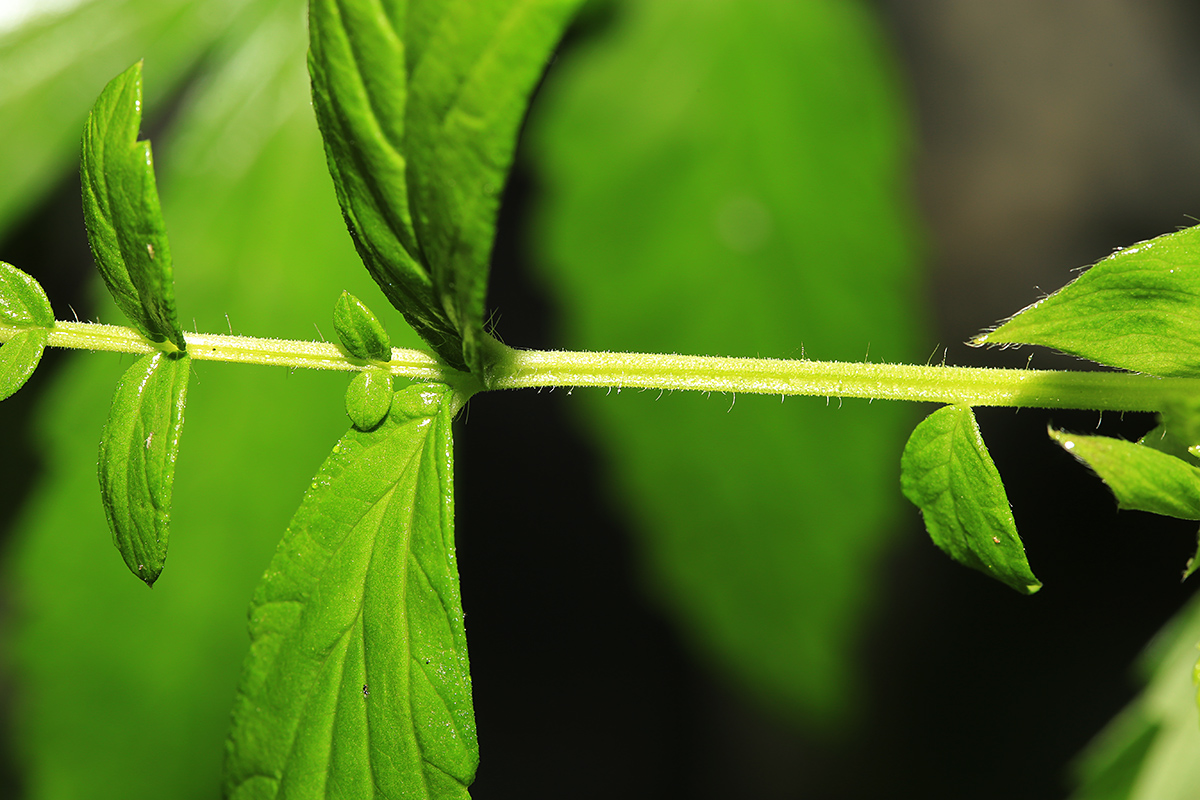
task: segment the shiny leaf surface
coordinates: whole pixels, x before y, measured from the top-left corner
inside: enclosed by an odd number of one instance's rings
[[[4,262],[0,262],[0,325],[25,329],[18,332],[0,347],[0,400],[6,399],[23,386],[36,369],[45,348],[49,332],[54,323],[54,315],[48,300],[40,285],[29,275]]]
[[[118,306],[143,334],[155,342],[170,340],[180,351],[186,348],[176,314],[171,256],[157,190],[150,143],[138,140],[142,111],[142,65],[140,61],[112,80],[105,88],[91,111],[84,129],[81,170],[84,217],[91,246],[100,273]]]
[[[478,761],[467,654],[453,537],[453,470],[451,424],[458,402],[447,388],[414,385],[396,394],[386,422],[370,434],[352,430],[341,439],[314,479],[257,589],[250,613],[251,649],[235,701],[226,766],[225,794],[229,798],[363,796],[383,798],[465,798]]]
[[[358,298],[347,292],[343,292],[336,303],[334,313],[334,326],[341,343],[352,356],[366,360],[386,362],[390,359],[391,351],[390,340],[381,322]]]
[[[99,456],[99,474],[102,500],[114,543],[132,573],[152,587],[164,567],[170,530],[171,501],[191,365],[189,356],[170,357],[161,352],[142,357],[127,371],[118,384],[102,435]]]

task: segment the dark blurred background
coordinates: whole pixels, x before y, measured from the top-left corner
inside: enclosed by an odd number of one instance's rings
[[[1108,490],[1046,439],[1045,424],[1135,438],[1154,424],[1147,416],[980,410],[979,422],[1002,475],[1032,562],[1046,589],[1027,599],[950,562],[928,542],[915,509],[905,508],[904,531],[880,573],[879,602],[857,647],[869,676],[858,716],[837,732],[818,731],[764,709],[692,653],[646,593],[629,532],[561,393],[500,394],[471,405],[458,448],[460,531],[484,530],[493,508],[520,518],[519,528],[459,540],[483,761],[473,793],[478,800],[514,797],[508,787],[528,785],[522,797],[635,798],[1057,798],[1067,796],[1066,765],[1136,691],[1129,667],[1144,644],[1192,593],[1177,578],[1195,547],[1195,524],[1117,511]],[[1024,366],[1029,351],[975,351],[960,344],[979,330],[1033,301],[1116,248],[1194,223],[1200,205],[1200,9],[1185,0],[968,1],[878,0],[874,4],[912,104],[916,133],[912,185],[923,222],[938,357],[959,365]],[[529,218],[538,188],[522,152],[503,207],[490,298],[506,340],[529,347],[559,347],[560,320],[526,261]],[[69,178],[4,240],[4,258],[33,273],[68,276],[43,281],[61,317],[69,304],[85,318],[89,296],[70,284],[89,274],[90,260],[77,218],[77,178]],[[10,525],[38,465],[16,436],[7,440],[0,492],[0,525]],[[52,354],[30,387],[0,407],[0,431],[21,430],[61,358]],[[1075,361],[1036,352],[1033,367],[1080,367]],[[512,498],[536,491],[539,504],[522,509]],[[10,761],[6,783],[19,797],[19,772]]]
[[[511,563],[524,580],[495,582],[507,569],[462,577],[472,636],[479,713],[527,723],[503,742],[489,739],[482,724],[484,762],[473,796],[490,799],[492,781],[509,786],[532,772],[570,797],[789,798],[1059,798],[1068,795],[1068,763],[1138,689],[1130,667],[1142,648],[1195,589],[1178,581],[1182,566],[1195,550],[1196,524],[1131,512],[1119,513],[1103,484],[1047,440],[1045,425],[1136,438],[1153,426],[1152,416],[982,409],[979,422],[1004,481],[1033,566],[1047,588],[1027,599],[953,564],[930,544],[914,508],[885,572],[884,596],[859,646],[870,676],[864,712],[847,731],[828,739],[780,721],[691,658],[666,620],[644,604],[629,537],[591,468],[563,469],[589,460],[561,394],[503,395],[473,406],[462,448],[460,490],[488,495],[484,510],[530,485],[554,485],[550,506],[529,510],[523,534],[465,541],[463,564]],[[1200,202],[1200,11],[1192,2],[894,1],[874,2],[912,102],[917,135],[912,188],[924,222],[937,357],[961,365],[1025,367],[1088,368],[1080,362],[1037,349],[975,351],[963,342],[1059,286],[1117,248],[1195,223]],[[527,169],[510,186],[489,302],[504,311],[500,329],[507,340],[533,347],[559,347],[555,310],[529,278],[520,231],[531,188]],[[489,455],[499,452],[524,458],[522,470],[498,470]],[[480,628],[491,629],[503,644],[479,645]],[[563,709],[578,725],[563,727]]]

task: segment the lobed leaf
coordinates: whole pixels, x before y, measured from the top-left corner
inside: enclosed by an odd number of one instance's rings
[[[381,322],[358,298],[344,290],[335,305],[333,322],[339,339],[352,356],[366,360],[386,362],[390,360],[391,352],[390,340]]]
[[[42,287],[29,275],[4,262],[0,262],[0,325],[22,329],[11,336],[6,343],[0,344],[0,400],[4,400],[21,388],[32,375],[41,359],[49,336],[49,330],[54,324],[54,314]]]
[[[137,141],[142,111],[142,64],[140,60],[106,85],[88,117],[84,132],[81,163],[83,210],[91,248],[103,279],[118,306],[141,332],[154,342],[171,341],[181,352],[187,348],[176,315],[171,258],[155,180],[150,141]]]
[[[313,0],[310,6],[310,66],[314,104],[339,202],[361,258],[386,295],[437,354],[453,366],[485,376],[486,350],[492,341],[483,329],[484,300],[498,207],[528,99],[580,0]]]
[[[971,408],[961,405],[950,405],[937,410],[917,426],[904,449],[901,465],[901,482],[904,495],[921,510],[928,531],[935,544],[959,563],[988,574],[1023,594],[1033,594],[1043,585],[1031,573],[1001,479],[987,451]]]
[[[256,591],[250,612],[251,645],[234,705],[226,759],[226,798],[355,796],[385,798],[465,798],[478,761],[466,644],[453,539],[453,473],[451,423],[459,399],[447,388],[413,385],[395,394],[390,415],[372,432],[349,431],[338,443],[314,479]]]
[[[1119,251],[1096,264],[1070,284],[1024,310],[994,330],[976,337],[974,344],[999,344],[1018,343],[1044,345],[1110,366],[1156,375],[1181,377],[1200,375],[1200,225],[1150,240]]]
[[[132,573],[151,587],[164,567],[169,537],[171,498],[190,373],[190,358],[184,354],[168,355],[160,352],[143,356],[124,375],[118,384],[101,440],[99,458],[99,475],[103,505],[114,543]]]

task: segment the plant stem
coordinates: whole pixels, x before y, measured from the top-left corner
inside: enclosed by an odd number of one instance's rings
[[[614,353],[535,351],[513,351],[508,363],[499,369],[489,388],[520,388],[546,386],[579,386],[709,391],[898,400],[981,406],[1031,407],[1137,411],[1159,410],[1165,397],[1200,392],[1200,379],[1164,378],[1126,373],[977,368],[891,364]]]
[[[897,400],[991,406],[1062,408],[1135,411],[1157,411],[1167,397],[1200,395],[1200,379],[1158,377],[1126,373],[1003,369],[621,353],[516,350],[500,346],[487,388],[593,387],[683,390]],[[345,371],[363,370],[368,363],[351,357],[337,345],[305,341],[185,333],[186,348],[193,359]],[[56,322],[48,343],[57,347],[134,353],[151,353],[158,347],[130,328],[89,323]],[[460,385],[471,380],[423,351],[395,348],[387,366],[395,376]],[[0,342],[6,341],[20,329],[0,325]]]

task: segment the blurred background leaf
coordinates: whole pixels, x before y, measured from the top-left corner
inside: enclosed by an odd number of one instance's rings
[[[29,214],[55,185],[54,178],[77,166],[83,121],[105,83],[143,56],[153,64],[153,75],[147,83],[145,100],[152,112],[178,87],[224,32],[253,24],[242,15],[255,13],[252,0],[215,0],[206,4],[187,0],[106,0],[77,3],[66,12],[34,14],[12,29],[0,32],[0,107],[10,124],[5,127],[4,147],[0,149],[0,173],[6,177],[0,192],[0,235],[25,214]]]
[[[1071,800],[1188,800],[1195,797],[1200,780],[1200,727],[1197,723],[1196,690],[1193,673],[1197,660],[1197,643],[1200,639],[1200,597],[1195,597],[1151,642],[1137,664],[1137,675],[1146,685],[1144,689],[1093,741],[1074,767],[1078,787]]]
[[[649,0],[614,4],[607,27],[556,65],[531,122],[529,149],[544,187],[534,239],[542,275],[563,311],[563,344],[570,348],[817,359],[912,361],[917,355],[919,300],[913,215],[906,196],[909,127],[876,26],[859,3],[726,0],[702,4]],[[856,693],[852,652],[897,509],[896,461],[914,411],[906,407],[757,397],[655,396],[614,397],[585,392],[577,406],[604,458],[610,489],[633,517],[647,565],[646,584],[685,626],[690,637],[778,713],[830,721]]]

